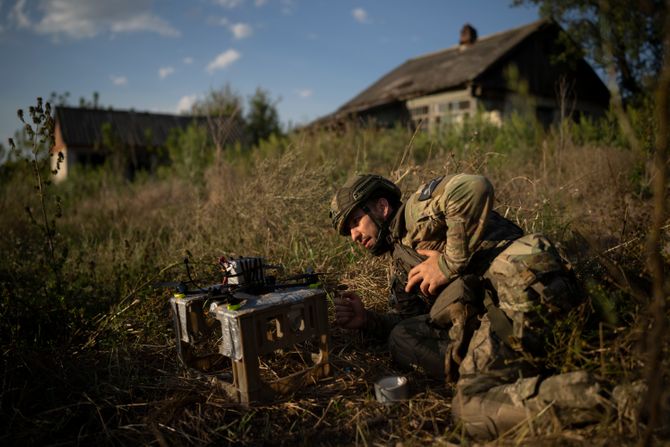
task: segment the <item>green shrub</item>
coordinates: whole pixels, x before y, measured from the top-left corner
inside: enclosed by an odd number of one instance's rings
[[[349,124],[336,131],[301,130],[285,136],[271,135],[251,150],[241,144],[225,148],[220,160],[203,130],[193,126],[172,135],[168,146],[172,163],[154,176],[139,176],[132,183],[114,174],[114,169],[74,170],[71,177],[36,194],[33,162],[20,162],[2,171],[0,194],[0,253],[0,333],[7,356],[3,408],[11,409],[13,417],[5,419],[12,440],[71,441],[74,432],[86,442],[153,443],[155,431],[169,438],[167,443],[268,442],[268,435],[248,429],[250,422],[268,428],[266,417],[282,421],[287,439],[304,442],[304,434],[322,422],[352,444],[358,437],[338,427],[360,414],[366,417],[382,410],[370,406],[368,378],[388,371],[385,354],[368,353],[366,342],[334,329],[332,339],[338,378],[326,386],[341,387],[318,396],[299,394],[291,400],[264,407],[262,412],[243,412],[221,398],[207,380],[179,376],[166,300],[171,292],[151,287],[155,282],[187,280],[183,260],[188,257],[192,275],[201,285],[217,282],[221,276],[215,260],[222,255],[262,256],[272,263],[283,264],[289,274],[313,267],[328,286],[341,283],[359,291],[371,308],[384,309],[387,303],[386,258],[372,259],[330,229],[328,206],[335,189],[353,172],[376,172],[394,178],[407,194],[435,175],[463,171],[487,174],[496,188],[496,209],[528,231],[544,231],[560,243],[570,241],[572,228],[585,228],[626,267],[644,271],[643,236],[649,221],[650,205],[632,180],[646,156],[619,147],[611,121],[584,121],[567,127],[568,139],[561,144],[555,130],[545,131],[532,120],[517,114],[498,127],[479,114],[457,126],[445,127],[434,133],[417,133],[400,126],[390,129],[367,128]],[[578,309],[548,335],[553,348],[551,362],[558,369],[584,367],[612,381],[639,377],[639,360],[630,349],[634,333],[621,325],[637,320],[639,311],[627,295],[583,267],[594,256],[580,245],[567,251],[580,273],[588,276],[592,310]],[[393,439],[411,439],[418,443],[437,442],[452,428],[444,385],[431,383],[411,407],[423,420],[435,420],[432,407],[441,410],[430,429],[408,425],[401,406],[360,422],[392,419],[384,428]],[[179,428],[175,432],[148,428],[154,419]],[[587,314],[603,323],[600,331],[582,318]],[[44,174],[49,157],[33,157]],[[40,210],[46,210],[47,220],[39,220]],[[45,249],[51,239],[55,250]]]

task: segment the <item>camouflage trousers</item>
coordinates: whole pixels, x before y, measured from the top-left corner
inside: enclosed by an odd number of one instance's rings
[[[526,364],[493,334],[488,316],[483,316],[480,327],[473,336],[468,352],[460,368],[460,377],[456,385],[456,394],[452,402],[452,413],[456,421],[461,423],[470,436],[481,441],[494,439],[514,429],[523,426],[529,427],[532,432],[544,430],[555,424],[557,429],[567,424],[596,422],[600,417],[606,401],[601,395],[598,383],[584,370],[547,376],[539,374]]]
[[[429,313],[412,317],[402,320],[394,326],[389,336],[389,349],[394,359],[401,367],[419,369],[432,377],[441,379],[450,373],[448,358],[455,344],[466,345],[469,340],[468,334],[464,334],[464,328],[454,327],[450,324],[449,316],[446,309],[449,304],[456,302],[472,303],[478,300],[481,293],[479,285],[480,280],[473,276],[466,276],[452,281],[440,294],[430,309]]]
[[[443,379],[445,375],[445,356],[448,351],[451,341],[449,337],[448,329],[438,327],[431,324],[429,315],[425,314],[403,320],[394,327],[389,336],[389,349],[395,362],[406,369],[417,369],[434,378]]]
[[[598,385],[583,371],[549,376],[539,364],[526,361],[527,357],[542,358],[547,335],[551,333],[552,325],[576,304],[579,293],[576,285],[557,251],[547,239],[539,235],[526,235],[512,243],[495,257],[481,279],[494,291],[497,307],[479,317],[477,329],[466,337],[467,351],[460,365],[455,397],[452,403],[453,414],[471,436],[483,440],[495,438],[516,426],[525,423],[536,426],[558,421],[562,423],[586,422],[596,414],[594,410],[601,401]],[[445,356],[452,342],[447,325],[435,325],[429,314],[401,321],[393,330],[389,339],[389,347],[395,360],[405,366],[417,366],[433,377],[444,377]],[[452,283],[437,299],[482,299],[467,283]],[[501,329],[500,319],[509,327]]]
[[[518,354],[501,342],[491,330],[488,316],[484,315],[478,330],[474,333],[466,356],[460,368],[461,375],[456,385],[456,393],[452,403],[452,413],[456,422],[461,423],[470,436],[481,441],[494,439],[517,427],[526,424],[534,430],[543,430],[552,424],[566,424],[596,422],[600,416],[600,407],[605,403],[599,392],[599,385],[584,370],[548,376],[539,375],[536,370],[522,362]],[[422,315],[404,320],[395,327],[389,339],[389,346],[395,361],[406,368],[416,368],[435,378],[444,378],[445,357],[451,343],[447,329],[437,327],[431,323],[428,315]]]

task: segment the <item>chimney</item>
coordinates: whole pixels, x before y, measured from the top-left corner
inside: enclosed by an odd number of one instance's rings
[[[459,43],[462,49],[475,43],[477,39],[477,32],[475,28],[470,25],[471,24],[466,23],[462,28],[460,32],[460,36]]]

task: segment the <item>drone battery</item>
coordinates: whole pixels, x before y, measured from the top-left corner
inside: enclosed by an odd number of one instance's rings
[[[249,257],[227,260],[226,271],[227,283],[231,285],[248,286],[256,286],[265,284],[264,269],[264,260],[261,258]]]

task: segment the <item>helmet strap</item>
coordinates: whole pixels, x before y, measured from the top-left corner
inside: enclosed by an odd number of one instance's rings
[[[373,256],[378,256],[390,250],[391,246],[389,224],[395,214],[396,210],[393,210],[387,219],[383,221],[375,216],[367,205],[361,206],[361,210],[366,213],[377,227],[378,231],[377,239],[370,251]]]

